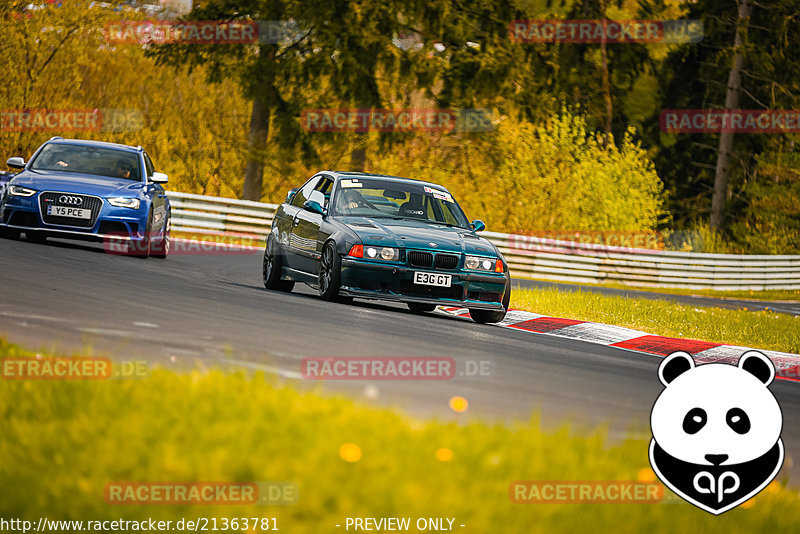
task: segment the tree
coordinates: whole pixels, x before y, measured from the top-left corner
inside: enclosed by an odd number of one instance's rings
[[[689,6],[686,18],[702,20],[704,27],[704,39],[699,43],[675,48],[666,60],[660,79],[663,109],[723,109],[729,96],[739,93],[738,102],[728,102],[742,109],[796,109],[800,101],[800,84],[795,73],[800,69],[800,42],[794,37],[800,29],[797,5],[793,0],[775,0],[768,3],[755,3],[743,0],[738,5],[726,0],[701,0]],[[671,208],[678,222],[710,218],[714,198],[719,215],[712,221],[729,235],[731,226],[738,223],[748,204],[748,194],[755,190],[748,185],[766,176],[759,172],[759,154],[769,151],[786,151],[786,134],[755,134],[722,136],[715,133],[670,135],[658,132],[654,123],[648,137],[658,149],[655,157],[656,165],[670,190]],[[749,22],[739,12],[745,5],[749,6]],[[740,82],[736,91],[736,75],[738,71]],[[737,29],[741,30],[737,47]]]
[[[722,226],[725,204],[727,200],[729,167],[730,158],[734,137],[734,132],[726,131],[720,134],[719,144],[715,174],[714,188],[710,221],[710,226],[718,232]],[[743,65],[744,52],[743,47],[743,36],[747,31],[750,14],[749,0],[739,0],[737,22],[733,47],[733,61],[728,78],[724,110],[734,110],[738,107],[739,97],[741,89],[741,73]]]
[[[236,80],[245,95],[252,103],[247,140],[247,154],[242,199],[262,200],[264,166],[271,126],[276,129],[273,137],[279,147],[287,149],[299,146],[304,157],[312,159],[316,156],[296,118],[307,96],[308,81],[303,75],[302,64],[308,52],[308,28],[282,39],[261,38],[258,44],[246,45],[222,44],[218,45],[166,44],[153,46],[148,53],[160,64],[168,64],[178,68],[203,65],[207,67],[208,81],[214,83],[229,78]],[[187,15],[186,20],[205,20],[246,22],[259,21],[287,21],[300,12],[303,7],[293,0],[251,0],[245,3],[225,0],[196,7]]]

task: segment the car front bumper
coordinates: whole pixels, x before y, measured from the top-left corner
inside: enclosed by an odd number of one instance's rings
[[[502,301],[510,281],[508,273],[486,273],[457,270],[450,271],[414,268],[402,265],[374,262],[344,257],[341,264],[341,295],[369,299],[451,306],[502,311],[504,307]],[[451,288],[413,284],[414,273],[418,271],[452,275]]]
[[[0,227],[26,232],[32,231],[49,236],[98,242],[107,240],[126,241],[135,241],[144,239],[147,212],[142,209],[134,210],[112,206],[104,199],[92,227],[76,227],[51,224],[46,223],[42,216],[39,199],[41,191],[30,197],[13,196],[6,192],[0,205]]]

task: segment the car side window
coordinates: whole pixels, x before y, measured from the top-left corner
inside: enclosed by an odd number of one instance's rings
[[[324,196],[324,202],[323,207],[327,208],[330,198],[333,184],[333,180],[327,176],[323,176],[314,190],[321,192]]]
[[[305,184],[301,189],[297,191],[292,200],[291,205],[297,207],[302,207],[304,203],[308,200],[312,191],[313,191],[320,180],[320,177],[314,177]]]

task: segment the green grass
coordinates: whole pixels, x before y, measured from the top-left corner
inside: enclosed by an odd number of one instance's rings
[[[571,285],[577,288],[584,288],[588,291],[595,287],[657,293],[668,295],[680,295],[699,296],[724,299],[748,300],[757,301],[795,301],[800,302],[800,290],[739,290],[729,291],[674,288],[663,288],[641,287],[621,284],[609,283],[590,285],[567,282],[557,282],[561,284]],[[552,281],[541,280],[551,284]]]
[[[693,339],[795,353],[800,353],[800,317],[768,311],[756,311],[734,310],[677,304],[659,300],[631,299],[620,296],[611,296],[589,291],[566,291],[555,289],[515,289],[512,293],[511,307],[551,316],[611,324],[642,330],[650,334]]]
[[[215,372],[182,374],[157,369],[147,379],[86,382],[0,380],[0,517],[35,520],[42,515],[52,519],[168,519],[206,517],[277,517],[282,532],[343,532],[346,516],[456,517],[455,530],[464,532],[599,533],[718,532],[722,533],[800,532],[798,493],[779,482],[741,507],[716,518],[687,504],[512,504],[507,494],[510,482],[520,480],[632,480],[649,475],[646,439],[631,439],[610,445],[602,429],[588,435],[562,428],[542,431],[536,419],[512,425],[489,424],[467,417],[459,422],[424,421],[328,395],[304,393],[261,376]],[[104,503],[103,490],[108,481],[288,481],[299,485],[298,503],[281,506],[114,506]],[[363,454],[358,462],[345,462],[339,455],[341,445],[355,443]],[[0,341],[0,350],[4,356],[30,353]],[[443,447],[453,451],[451,461],[438,461],[436,451]]]

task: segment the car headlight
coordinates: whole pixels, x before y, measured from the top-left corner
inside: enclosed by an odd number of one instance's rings
[[[127,197],[116,197],[107,199],[110,204],[117,207],[129,208],[134,210],[140,208],[140,202],[138,199]]]
[[[498,272],[503,273],[503,264],[501,258],[491,258],[472,256],[466,256],[464,265],[466,269]]]
[[[390,247],[382,247],[364,246],[364,257],[372,259],[377,259],[379,258],[386,261],[394,261],[399,260],[399,249]]]
[[[16,185],[12,185],[8,187],[9,194],[15,196],[28,197],[33,196],[36,192],[36,190],[31,189]]]

